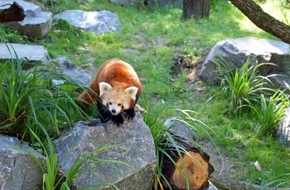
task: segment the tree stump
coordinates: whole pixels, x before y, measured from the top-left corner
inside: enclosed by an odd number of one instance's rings
[[[197,20],[201,18],[208,18],[210,13],[210,0],[183,0],[183,9],[182,18],[185,19],[189,19],[193,18]]]
[[[162,173],[164,174],[172,189],[177,190],[184,190],[188,189],[193,190],[198,190],[209,186],[208,180],[211,174],[214,170],[213,166],[209,162],[210,158],[209,155],[191,143],[187,140],[171,132],[170,133],[179,149],[178,149],[166,140],[163,144],[163,148],[170,157],[163,155],[163,160]],[[167,184],[163,183],[164,189],[169,189]],[[173,164],[172,159],[174,162]]]

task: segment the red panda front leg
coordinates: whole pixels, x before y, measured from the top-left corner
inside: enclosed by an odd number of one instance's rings
[[[104,106],[99,98],[97,98],[97,109],[99,117],[101,121],[102,123],[103,121],[103,123],[108,121],[111,117],[111,113],[110,112],[106,107],[107,106]]]
[[[138,97],[136,97],[135,102],[133,108],[125,110],[123,111],[125,112],[128,119],[133,119],[135,117],[136,113],[135,112],[135,108],[134,110],[136,103],[137,105]]]
[[[128,119],[133,119],[134,118],[136,114],[134,108],[131,109],[124,110],[124,112],[125,112]]]
[[[111,115],[111,118],[112,122],[118,126],[119,126],[123,125],[124,121],[122,114],[121,112],[120,114],[116,115]]]

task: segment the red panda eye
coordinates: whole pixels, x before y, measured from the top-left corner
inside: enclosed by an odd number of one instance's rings
[[[112,102],[109,102],[109,105],[112,105]]]
[[[118,103],[118,106],[121,106],[121,103]]]

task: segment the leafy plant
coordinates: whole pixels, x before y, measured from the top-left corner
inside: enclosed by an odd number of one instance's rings
[[[31,70],[27,71],[23,70],[24,61],[17,57],[15,52],[16,59],[0,64],[0,85],[2,86],[0,89],[0,133],[9,135],[24,139],[33,144],[34,135],[31,135],[28,126],[39,135],[43,134],[37,126],[32,118],[33,110],[38,116],[38,120],[49,125],[46,125],[46,129],[51,136],[55,136],[60,135],[61,128],[69,127],[74,120],[87,116],[71,96],[75,96],[72,92],[76,87],[81,85],[74,81],[42,66],[37,65]],[[65,83],[59,86],[52,85],[51,81],[54,78],[62,79]]]
[[[277,91],[275,94],[267,98],[265,95],[261,94],[260,97],[260,104],[250,104],[249,106],[254,113],[256,114],[256,118],[258,119],[258,126],[256,130],[258,130],[256,132],[261,135],[275,135],[278,124],[281,120],[284,115],[286,107],[288,106],[289,101],[286,96],[282,91]]]
[[[26,120],[27,115],[31,114],[29,103],[29,97],[34,95],[39,89],[39,87],[37,84],[39,74],[34,71],[31,73],[26,73],[22,71],[22,60],[16,58],[16,61],[12,61],[11,63],[7,62],[0,65],[0,86],[1,84],[0,93],[0,133],[15,136],[22,135],[25,129],[24,128]]]
[[[74,179],[76,178],[79,171],[82,165],[86,160],[86,159],[81,156],[78,157],[68,172],[68,173],[65,177],[63,173],[60,177],[59,175],[60,167],[58,163],[58,159],[56,151],[55,151],[53,143],[47,132],[45,131],[45,127],[39,122],[36,123],[43,129],[47,140],[46,144],[40,139],[38,135],[31,130],[30,131],[41,146],[41,147],[44,151],[44,155],[46,156],[45,161],[45,168],[43,165],[39,160],[31,155],[41,169],[43,173],[43,183],[42,190],[48,190],[55,189],[66,190],[70,189]]]
[[[144,118],[145,123],[149,126],[151,133],[153,137],[156,151],[157,160],[157,164],[154,178],[153,187],[155,190],[159,189],[163,189],[163,184],[166,183],[168,187],[169,186],[170,186],[168,181],[166,179],[162,172],[163,160],[162,156],[163,156],[162,152],[164,152],[161,145],[166,140],[168,133],[168,129],[167,129],[163,127],[163,123],[160,118],[158,120],[158,113],[157,115],[154,111],[150,112],[147,108],[146,114]],[[146,107],[148,108],[151,106],[149,105]],[[165,154],[166,156],[166,151]]]
[[[272,91],[269,87],[268,89],[267,86],[270,82],[269,77],[271,76],[263,76],[259,74],[259,69],[263,66],[270,65],[274,65],[269,63],[258,63],[252,64],[254,58],[248,58],[241,68],[237,68],[233,70],[226,61],[221,58],[222,61],[216,62],[214,63],[217,65],[218,71],[221,77],[222,91],[224,94],[229,95],[230,99],[230,107],[232,111],[236,112],[240,108],[251,103],[259,101],[260,95],[262,93],[266,93]]]

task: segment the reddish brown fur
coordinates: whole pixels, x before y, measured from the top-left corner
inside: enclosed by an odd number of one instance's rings
[[[97,74],[95,77],[91,82],[89,86],[96,94],[93,93],[86,90],[83,91],[78,97],[78,99],[82,100],[90,104],[95,104],[97,99],[97,97],[99,94],[99,83],[102,82],[106,82],[110,84],[113,88],[120,88],[124,90],[129,87],[134,86],[138,88],[138,92],[136,96],[137,100],[140,95],[142,91],[142,87],[139,79],[136,73],[132,67],[127,63],[121,60],[117,59],[111,59],[102,64],[98,70]],[[134,104],[132,104],[133,108]]]

